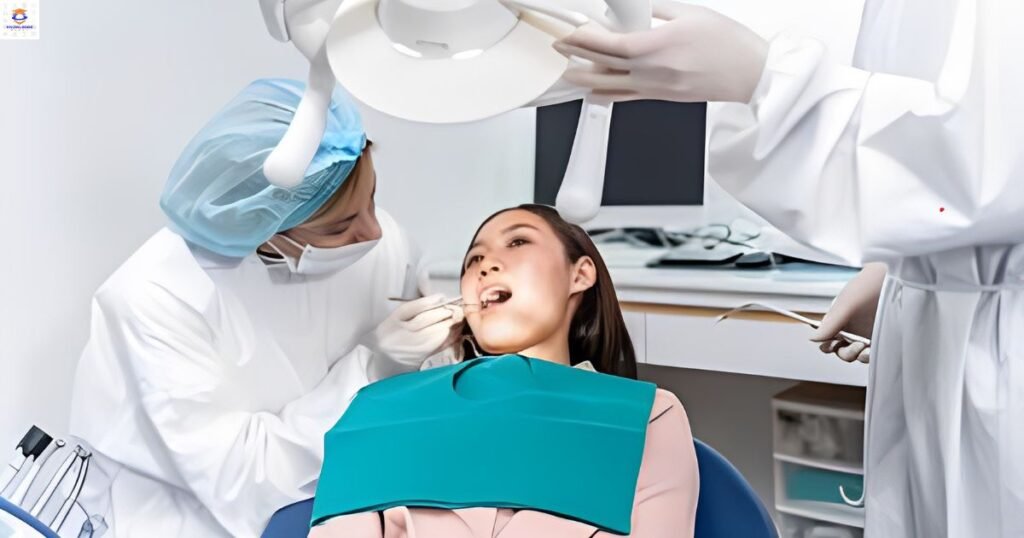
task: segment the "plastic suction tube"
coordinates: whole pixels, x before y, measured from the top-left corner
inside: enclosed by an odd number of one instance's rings
[[[335,80],[326,57],[326,53],[322,50],[311,64],[307,87],[296,110],[293,120],[279,144],[274,149],[264,163],[264,174],[272,184],[286,188],[293,188],[301,183],[307,169],[318,149],[326,127],[326,118],[335,84]]]
[[[610,99],[589,94],[584,100],[569,162],[556,201],[556,208],[563,218],[572,223],[581,224],[594,218],[600,209],[603,192],[609,135],[613,105]],[[650,0],[606,0],[609,9],[607,16],[610,29],[623,32],[650,29],[652,9]]]
[[[569,222],[579,224],[594,219],[601,206],[605,176],[606,158],[613,104],[610,100],[589,96],[584,100],[568,166],[556,199],[556,207],[561,216]]]

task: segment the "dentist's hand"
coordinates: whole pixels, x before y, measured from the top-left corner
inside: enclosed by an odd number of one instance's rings
[[[370,366],[371,381],[418,369],[426,359],[438,352],[448,343],[452,332],[459,329],[464,319],[464,313],[462,307],[455,305],[440,306],[448,300],[439,294],[410,301],[398,307],[373,331],[366,338],[364,344],[375,353]]]
[[[618,100],[653,99],[682,102],[724,101],[749,102],[761,76],[767,56],[768,45],[765,40],[743,25],[710,9],[681,3],[673,0],[655,0],[654,17],[668,21],[649,30],[622,34],[610,31],[597,24],[586,24],[554,45],[563,54],[590,60],[594,65],[589,68],[569,68],[563,77],[570,83],[585,87]]]
[[[818,329],[812,334],[811,341],[822,342],[820,348],[823,353],[834,353],[844,361],[851,362],[855,360],[865,363],[869,362],[869,347],[861,343],[850,343],[837,334],[842,330],[871,339],[872,332],[880,294],[886,271],[886,265],[879,263],[871,263],[865,265],[861,272],[848,283],[836,298]]]

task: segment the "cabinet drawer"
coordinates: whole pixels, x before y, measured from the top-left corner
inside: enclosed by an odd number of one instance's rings
[[[821,353],[817,344],[809,341],[811,328],[795,322],[777,321],[767,316],[752,318],[731,318],[716,324],[713,310],[680,308],[681,313],[646,313],[646,362],[651,364],[850,385],[865,386],[867,381],[867,365],[860,363],[845,363],[835,356]]]
[[[646,314],[642,312],[628,311],[623,311],[623,317],[635,350],[637,363],[643,363],[647,362],[646,355]]]

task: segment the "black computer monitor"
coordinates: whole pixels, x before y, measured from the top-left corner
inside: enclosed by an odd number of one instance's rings
[[[694,218],[694,209],[700,210],[704,195],[704,173],[706,126],[706,104],[657,101],[635,101],[615,104],[612,115],[601,212],[593,223],[605,227],[658,226],[681,224]],[[568,163],[579,117],[582,100],[537,108],[536,131],[535,202],[553,205]]]

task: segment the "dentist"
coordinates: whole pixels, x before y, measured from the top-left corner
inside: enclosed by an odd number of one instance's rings
[[[440,350],[463,313],[436,296],[409,302],[392,311],[387,299],[416,284],[420,256],[398,224],[373,204],[377,177],[357,108],[338,91],[325,112],[325,133],[299,184],[291,189],[272,185],[263,174],[263,163],[292,120],[305,87],[288,80],[260,80],[248,86],[195,136],[173,167],[160,203],[170,223],[135,252],[98,290],[93,301],[91,334],[74,379],[71,432],[92,448],[96,461],[80,500],[90,513],[103,514],[114,536],[257,537],[276,509],[313,495],[323,458],[323,434],[336,422],[357,390],[374,380],[418,368],[424,359]]]

